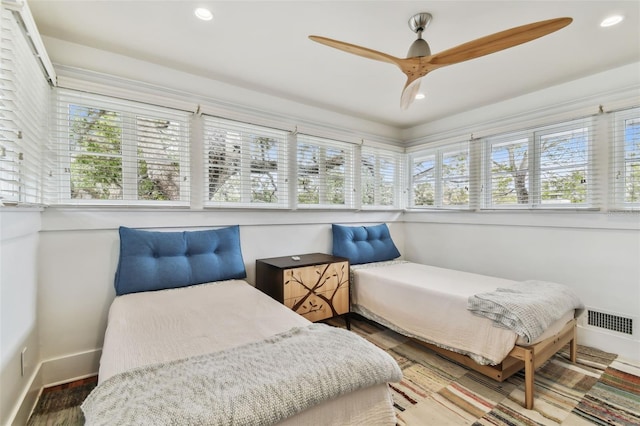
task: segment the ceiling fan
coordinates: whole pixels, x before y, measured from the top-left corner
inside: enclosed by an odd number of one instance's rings
[[[431,13],[417,13],[409,21],[409,27],[417,34],[417,38],[410,47],[406,58],[400,58],[367,48],[328,38],[310,34],[309,39],[322,44],[367,58],[395,64],[408,77],[401,96],[401,109],[407,109],[414,99],[419,89],[421,78],[435,69],[476,58],[519,45],[554,32],[572,23],[572,18],[565,17],[536,22],[506,30],[473,40],[433,55],[427,42],[422,38],[422,34],[431,21],[432,17]]]

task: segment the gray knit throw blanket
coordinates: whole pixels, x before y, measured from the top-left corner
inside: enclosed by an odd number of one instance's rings
[[[576,309],[575,317],[579,316],[584,310],[584,306],[578,297],[568,286],[558,283],[539,281],[525,281],[508,288],[499,288],[493,292],[477,294],[468,298],[468,310],[477,315],[492,319],[497,326],[510,329],[526,339],[529,344],[538,337],[552,324],[559,319],[569,310]]]
[[[322,402],[366,387],[401,380],[402,372],[393,358],[385,352],[354,333],[322,324],[312,324],[306,327],[299,327],[257,342],[218,352],[140,368],[115,375],[99,385],[81,405],[88,425],[271,425]]]

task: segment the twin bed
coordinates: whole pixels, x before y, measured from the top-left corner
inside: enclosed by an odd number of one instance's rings
[[[387,383],[400,381],[403,376],[397,364],[387,353],[349,331],[310,322],[243,281],[246,275],[239,240],[239,226],[211,230],[186,232],[150,232],[120,227],[120,256],[115,283],[117,296],[110,309],[97,387],[82,405],[88,425],[114,424],[335,425],[394,425],[396,417]],[[558,299],[558,287],[548,288],[554,316],[545,322],[514,331],[468,309],[471,299],[497,290],[522,288],[521,283],[396,260],[400,256],[385,224],[372,227],[350,227],[333,225],[333,254],[351,259],[351,310],[415,339],[434,350],[500,381],[525,368],[525,408],[533,407],[533,375],[536,368],[569,342],[573,361],[576,354],[575,318],[582,306],[570,293]],[[476,299],[479,312],[494,300]],[[525,283],[526,288],[546,288],[548,283]],[[513,328],[513,318],[500,312],[499,318],[511,320],[508,326]]]
[[[180,232],[152,232],[120,228],[120,258],[116,279],[116,297],[110,309],[99,373],[99,384],[82,405],[87,425],[125,424],[148,425],[199,424],[240,425],[394,425],[396,420],[387,382],[398,382],[403,376],[397,364],[387,353],[349,331],[310,322],[243,281],[245,273],[240,247],[238,226],[208,231]]]
[[[409,337],[439,353],[501,382],[520,370],[525,369],[525,409],[534,407],[534,370],[570,342],[570,360],[576,361],[576,318],[583,309],[583,305],[571,290],[560,284],[536,281],[521,282],[397,260],[400,255],[391,238],[385,224],[369,227],[353,227],[333,225],[333,254],[349,258],[351,263],[351,307],[352,311]]]

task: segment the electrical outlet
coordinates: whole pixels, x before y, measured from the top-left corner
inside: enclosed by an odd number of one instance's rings
[[[25,373],[26,363],[25,355],[27,350],[27,347],[24,347],[21,352],[21,376],[24,376]]]

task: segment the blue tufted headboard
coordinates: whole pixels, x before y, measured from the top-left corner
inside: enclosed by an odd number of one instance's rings
[[[247,277],[241,250],[238,225],[213,230],[174,232],[157,232],[140,230],[123,227],[119,227],[120,241],[120,255],[114,283],[117,295],[139,292],[181,287],[197,284],[232,279],[241,279]]]
[[[391,260],[397,258],[400,254],[392,239],[388,228],[386,224],[382,224],[373,226],[347,226],[332,224],[333,244],[333,255],[349,258],[351,265]]]

